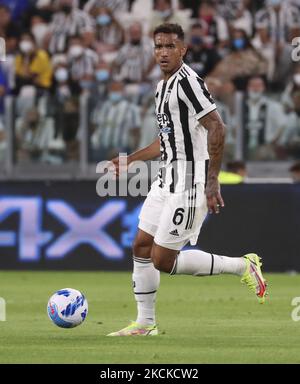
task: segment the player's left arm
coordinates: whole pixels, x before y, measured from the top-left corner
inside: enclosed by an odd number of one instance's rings
[[[224,203],[223,199],[221,195],[219,182],[218,177],[221,168],[223,153],[225,137],[225,126],[220,116],[216,110],[212,111],[203,117],[199,119],[200,124],[208,131],[208,147],[209,157],[210,157],[208,170],[206,190],[205,190],[207,201],[207,205],[210,213],[219,213],[219,206],[224,207]]]

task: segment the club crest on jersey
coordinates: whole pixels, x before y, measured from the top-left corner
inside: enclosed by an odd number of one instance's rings
[[[171,89],[169,89],[165,97],[165,99],[164,103],[168,103],[170,97],[171,91]]]

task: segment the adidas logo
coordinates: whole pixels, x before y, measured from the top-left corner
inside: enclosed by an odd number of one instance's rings
[[[179,234],[177,230],[177,229],[174,230],[168,233],[175,236],[179,236]]]

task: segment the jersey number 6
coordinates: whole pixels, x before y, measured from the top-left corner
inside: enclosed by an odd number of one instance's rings
[[[175,225],[180,225],[182,222],[184,218],[184,209],[182,208],[177,208],[175,212],[172,220]]]

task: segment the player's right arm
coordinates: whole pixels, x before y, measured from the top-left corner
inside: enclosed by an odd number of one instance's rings
[[[120,172],[120,164],[121,162],[122,167],[124,164],[127,169],[132,162],[137,161],[145,161],[154,159],[160,156],[160,141],[158,137],[153,143],[148,146],[141,149],[129,155],[123,160],[120,162],[120,157],[119,156],[112,159],[111,162],[114,164],[116,177],[117,176],[119,176]]]

